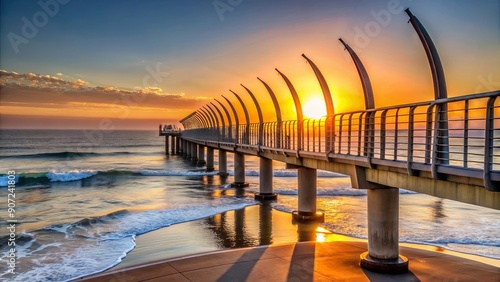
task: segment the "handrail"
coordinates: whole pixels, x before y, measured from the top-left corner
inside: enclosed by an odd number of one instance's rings
[[[470,175],[477,177],[477,170],[483,171],[482,178],[485,188],[491,191],[500,191],[500,98],[500,90],[488,92],[473,94],[430,101],[340,113],[316,119],[304,119],[301,124],[298,120],[244,124],[239,126],[246,129],[246,137],[235,140],[235,146],[247,146],[261,150],[260,146],[278,151],[283,149],[297,151],[297,157],[306,152],[311,153],[334,154],[335,159],[358,157],[365,159],[369,166],[373,163],[392,163],[399,168],[405,167],[409,175],[416,175],[418,170],[423,167],[436,179],[443,179],[450,170],[445,168],[463,169],[471,171]],[[220,126],[215,128],[189,128],[182,132],[181,138],[219,142],[225,140],[218,134],[214,134],[213,129],[220,130]],[[444,108],[448,108],[446,121],[442,119],[440,112]],[[280,144],[276,138],[276,132],[282,132]],[[303,129],[302,138],[297,138],[299,128]],[[442,148],[442,142],[446,142],[449,148]],[[446,123],[448,127],[441,127],[441,123]],[[446,140],[441,139],[446,135]]]

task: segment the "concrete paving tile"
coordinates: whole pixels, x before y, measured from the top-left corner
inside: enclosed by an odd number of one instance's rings
[[[252,261],[260,259],[265,259],[275,257],[272,255],[266,254],[267,248],[254,248],[252,249],[248,249],[232,251],[228,251],[222,252],[206,255],[188,258],[179,260],[171,261],[170,265],[180,272],[182,272],[190,270],[201,269],[218,265],[232,264],[234,263],[246,261]]]
[[[218,281],[338,281],[405,282],[445,281],[456,282],[465,281],[500,282],[500,268],[459,257],[441,253],[405,247],[401,247],[401,253],[410,259],[410,273],[398,275],[381,274],[362,269],[359,265],[359,255],[366,250],[366,243],[360,242],[336,242],[324,243],[306,242],[255,248],[242,249],[233,251],[219,252],[154,264],[98,275],[87,279],[87,281],[101,282],[114,280],[119,281],[201,281],[205,282]]]
[[[150,282],[190,282],[190,280],[189,280],[181,274],[177,273],[178,274],[173,274],[156,278],[147,280],[141,280],[139,281]]]
[[[178,273],[175,269],[165,262],[163,262],[130,269],[125,269],[109,273],[103,273],[106,275],[95,277],[91,277],[86,281],[97,282],[107,282],[115,279],[115,281],[138,281],[142,279],[150,279],[167,275]]]
[[[203,269],[185,272],[183,274],[190,280],[194,282],[204,282],[217,281],[221,282],[248,281],[271,281],[275,282],[284,281],[333,281],[318,273],[296,266],[291,268],[289,262],[279,258],[272,258],[253,262],[250,261],[238,263],[233,265],[224,265]]]

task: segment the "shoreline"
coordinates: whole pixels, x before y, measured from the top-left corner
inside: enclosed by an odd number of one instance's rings
[[[257,204],[243,209],[230,211],[202,219],[176,224],[143,234],[136,237],[136,247],[129,252],[118,264],[102,272],[94,274],[101,274],[153,264],[172,260],[176,260],[240,249],[244,249],[270,245],[275,246],[312,240],[318,242],[367,242],[367,240],[334,233],[327,230],[316,224],[301,224],[293,223],[291,214],[277,210],[267,205]],[[445,254],[478,262],[500,268],[500,260],[481,256],[453,251],[436,246],[421,244],[400,242],[400,246],[415,249]],[[247,235],[230,228],[243,228]]]

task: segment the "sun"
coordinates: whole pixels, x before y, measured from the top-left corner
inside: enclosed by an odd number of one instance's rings
[[[325,103],[322,99],[318,98],[311,98],[305,102],[302,108],[303,108],[303,113],[305,118],[316,119],[318,119],[326,115],[326,107]]]

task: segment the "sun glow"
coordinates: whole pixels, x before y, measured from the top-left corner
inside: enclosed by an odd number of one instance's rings
[[[325,103],[322,99],[318,98],[312,98],[308,100],[307,100],[303,106],[303,113],[305,118],[318,119],[326,115],[326,107]]]

